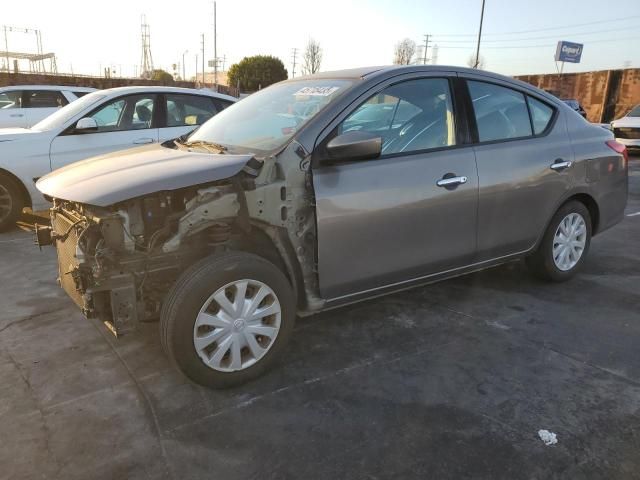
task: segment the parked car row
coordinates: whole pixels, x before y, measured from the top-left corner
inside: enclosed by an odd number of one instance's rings
[[[231,99],[198,96],[170,89],[127,89],[89,94],[26,132],[7,133],[0,141],[0,158],[13,157],[17,180],[27,182],[51,169],[56,169],[36,182],[38,190],[52,200],[51,227],[37,229],[39,244],[54,244],[58,252],[60,284],[85,315],[99,319],[118,335],[135,329],[138,321],[160,317],[161,343],[174,365],[193,381],[213,387],[237,385],[261,374],[277,360],[292,333],[296,317],[524,258],[534,273],[552,282],[570,279],[583,265],[592,237],[622,220],[627,199],[628,161],[625,146],[615,141],[612,132],[587,122],[560,100],[528,84],[487,72],[462,68],[419,65],[349,70],[293,79],[265,88],[217,114],[195,131],[176,139],[200,122],[199,112],[207,102],[221,106]],[[156,144],[115,153],[103,153],[138,143]],[[66,166],[59,166],[98,153],[102,155]]]
[[[95,88],[42,85],[34,86],[12,86],[0,88],[0,128],[14,127],[23,128],[31,127],[60,108],[95,90]]]
[[[36,209],[47,208],[51,206],[35,187],[35,180],[51,171],[73,162],[94,156],[147,144],[160,143],[180,136],[193,130],[236,101],[236,98],[204,90],[197,90],[169,87],[123,87],[112,89],[86,92],[81,98],[61,108],[29,128],[0,128],[0,231],[12,226],[24,207]],[[21,94],[25,94],[36,90],[23,90]]]

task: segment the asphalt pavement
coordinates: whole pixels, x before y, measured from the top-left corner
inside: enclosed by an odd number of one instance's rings
[[[545,284],[531,278],[520,262],[299,320],[290,347],[275,369],[256,381],[234,390],[214,391],[196,386],[171,369],[161,350],[157,323],[145,324],[139,333],[116,339],[99,323],[86,320],[56,284],[55,251],[35,247],[28,232],[17,230],[0,236],[0,478],[15,479],[325,479],[449,478],[498,479],[627,479],[640,477],[640,158],[631,161],[629,201],[624,222],[594,238],[583,272],[566,284]],[[556,433],[557,443],[547,447],[539,437],[539,429]]]

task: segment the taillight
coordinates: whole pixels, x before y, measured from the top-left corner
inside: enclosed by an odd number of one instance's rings
[[[628,163],[628,151],[625,145],[615,140],[606,141],[607,146],[616,152],[623,156],[623,167],[627,168],[626,167]]]

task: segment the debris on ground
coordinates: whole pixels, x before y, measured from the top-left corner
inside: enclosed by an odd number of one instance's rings
[[[556,434],[547,430],[538,430],[538,435],[543,442],[548,446],[558,443],[557,436]]]

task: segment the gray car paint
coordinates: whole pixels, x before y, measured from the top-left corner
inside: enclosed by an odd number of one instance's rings
[[[604,142],[613,138],[612,133],[598,127],[591,127],[559,100],[527,84],[502,76],[470,69],[434,66],[379,67],[321,74],[326,78],[351,78],[355,83],[298,131],[291,141],[294,149],[284,147],[273,154],[286,172],[305,171],[311,161],[317,230],[317,254],[320,289],[328,305],[336,305],[483,268],[523,255],[535,248],[555,211],[567,199],[577,194],[584,194],[595,200],[600,232],[620,219],[626,202],[627,176],[621,155],[614,153]],[[488,81],[503,82],[517,89],[541,98],[555,106],[559,114],[553,130],[557,137],[496,142],[492,149],[470,144],[398,158],[393,163],[384,159],[326,167],[321,165],[316,146],[321,145],[335,126],[371,94],[395,82],[432,75],[441,76],[476,75]],[[100,202],[106,204],[159,190],[203,183],[236,174],[250,157],[224,155],[227,164],[207,174],[200,167],[191,172],[190,162],[172,162],[172,173],[182,180],[177,182],[164,173],[153,173],[155,161],[162,163],[162,154],[149,161],[147,171],[153,180],[139,179],[134,186],[112,196],[105,184]],[[526,228],[521,238],[508,239],[499,251],[486,250],[481,256],[475,243],[480,239],[488,244],[492,230],[478,222],[478,173],[466,175],[471,181],[452,192],[433,189],[434,183],[446,173],[463,174],[462,169],[474,169],[477,156],[485,158],[487,181],[482,195],[487,216],[492,208],[503,208],[503,213],[513,220],[509,230]],[[571,172],[552,176],[547,169],[558,145],[558,157],[574,157]],[[77,188],[67,182],[60,197],[82,202],[84,198],[97,200],[86,191],[90,184],[87,177],[84,187]],[[273,213],[260,207],[253,217],[258,221],[275,216],[280,205],[275,205]],[[552,181],[553,198],[545,199],[548,189],[538,185]],[[527,250],[516,251],[537,235],[537,239]],[[528,224],[527,219],[535,219],[536,228]],[[321,309],[322,302],[314,302],[314,309]],[[515,208],[506,211],[511,201]]]
[[[586,194],[597,201],[598,232],[614,224],[621,218],[627,195],[627,174],[620,157],[604,143],[613,139],[611,133],[590,125],[558,99],[525,83],[490,73],[444,67],[405,67],[364,73],[361,84],[355,84],[330,110],[315,118],[298,135],[298,140],[310,150],[319,145],[335,127],[371,94],[399,81],[436,75],[441,76],[455,75],[502,84],[538,98],[554,106],[558,113],[552,130],[544,136],[471,145],[449,151],[428,152],[389,168],[384,168],[390,161],[374,160],[357,164],[335,165],[328,169],[316,158],[314,164],[314,183],[318,232],[318,268],[321,294],[332,304],[340,304],[490,266],[530,252],[538,245],[551,218],[559,206],[573,195]],[[476,200],[464,202],[445,191],[432,196],[423,187],[431,188],[428,180],[422,185],[416,178],[435,181],[448,172],[464,175],[458,171],[464,162],[445,164],[442,159],[452,152],[459,152],[470,151],[478,165],[477,175],[466,175],[479,181],[466,184],[458,194],[476,185]],[[587,164],[599,172],[613,164],[614,171],[595,181],[587,181],[585,174]],[[557,159],[573,161],[571,168],[559,173],[549,167]],[[478,241],[475,251],[470,254],[465,248]],[[473,226],[463,239],[462,225]],[[463,209],[472,205],[478,204],[477,212]],[[572,146],[573,138],[584,140]],[[453,245],[464,248],[456,251],[449,248]],[[424,197],[411,197],[419,191]]]
[[[133,198],[159,191],[172,190],[228,178],[238,173],[252,157],[252,154],[239,155],[202,153],[164,147],[160,145],[152,145],[122,151],[92,158],[63,167],[41,178],[36,185],[41,192],[52,197],[98,206],[107,206]]]

